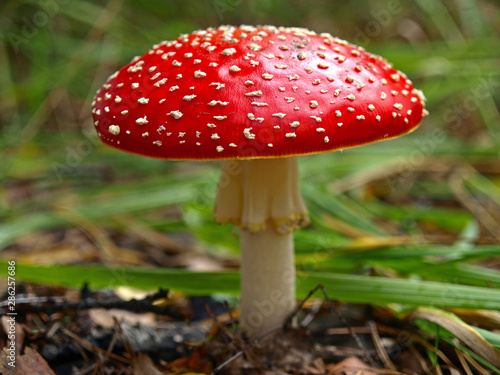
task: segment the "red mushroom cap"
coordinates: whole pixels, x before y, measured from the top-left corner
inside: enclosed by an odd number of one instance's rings
[[[384,59],[328,34],[317,34],[307,29],[241,26],[223,26],[218,28],[198,31],[158,45],[111,76],[97,93],[93,105],[93,116],[99,136],[103,142],[125,151],[151,157],[167,159],[215,159],[280,157],[324,152],[353,147],[399,136],[416,129],[425,113],[423,96],[402,73],[396,70]]]

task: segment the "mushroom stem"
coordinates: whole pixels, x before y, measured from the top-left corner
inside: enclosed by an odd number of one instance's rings
[[[291,313],[295,305],[295,275],[293,231],[308,224],[309,220],[299,187],[297,161],[295,157],[284,158],[241,160],[230,160],[222,162],[214,214],[218,223],[231,223],[241,227],[240,245],[241,249],[241,325],[251,338],[255,338],[270,328],[283,323],[287,315]]]
[[[241,312],[240,324],[242,328],[252,340],[272,328],[282,324],[295,307],[295,273],[294,254],[293,233],[279,234],[273,226],[268,225],[265,230],[253,234],[247,230],[241,230],[240,238],[241,254],[241,300],[240,304]]]

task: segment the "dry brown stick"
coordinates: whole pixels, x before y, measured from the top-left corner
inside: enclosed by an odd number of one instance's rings
[[[236,335],[231,332],[227,328],[217,317],[212,311],[209,305],[208,304],[204,307],[212,320],[220,331],[225,333],[232,341],[240,341],[237,335]]]
[[[357,348],[329,345],[324,345],[316,343],[314,347],[314,351],[319,354],[321,358],[325,359],[326,358],[329,362],[329,355],[332,355],[336,357],[353,357],[351,356],[360,357],[364,355],[362,350]],[[369,353],[375,355],[377,354],[376,350],[370,350]]]
[[[375,371],[380,374],[391,375],[420,375],[412,371],[405,372],[401,372],[396,370],[384,369],[370,369],[371,371]],[[358,374],[356,375],[360,375],[362,374]]]
[[[325,331],[325,334],[330,335],[348,335],[350,334],[350,330],[348,328],[344,327],[339,327],[335,328],[330,328]],[[359,326],[355,327],[351,327],[352,331],[358,334],[371,334],[371,329],[367,327],[362,326]]]
[[[443,375],[443,373],[440,365],[438,364],[440,363],[436,363],[434,367],[435,370],[437,375]]]
[[[77,349],[81,355],[85,362],[89,363],[90,361],[90,359],[84,349],[80,344],[80,343],[75,341],[74,344]]]
[[[373,321],[369,321],[368,324],[369,329],[370,327],[372,339],[377,352],[380,359],[383,363],[385,367],[390,369],[392,370],[396,370],[395,366],[390,359],[390,358],[381,341],[379,333],[375,324]]]
[[[325,331],[325,334],[330,335],[346,334],[350,334],[350,330],[344,327],[338,327],[336,328],[330,328]],[[351,327],[352,331],[358,334],[368,334],[372,333],[370,328],[361,326],[362,327]]]
[[[457,348],[455,348],[455,352],[460,362],[460,363],[466,374],[467,375],[473,375],[473,373],[467,363],[462,352]]]
[[[418,336],[413,334],[409,335],[412,339],[420,344],[430,351],[431,351],[438,355],[446,364],[454,369],[458,370],[458,369],[451,361],[441,350],[437,349],[434,345],[430,344]]]
[[[114,322],[116,329],[117,332],[120,339],[121,340],[125,350],[131,360],[135,360],[136,358],[136,354],[133,348],[128,339],[124,334],[120,324],[116,318],[114,316]]]
[[[98,370],[100,370],[101,368],[101,372],[102,374],[102,364],[99,362],[95,364],[95,367],[93,372],[92,375],[96,375],[98,374]]]
[[[433,374],[426,361],[420,353],[415,347],[413,344],[409,344],[408,347],[412,354],[416,357],[420,364],[420,365],[425,373],[425,374],[429,375],[433,375]]]
[[[463,355],[464,357],[480,374],[485,375],[490,375],[490,372],[486,370],[475,360],[467,353],[464,352]]]
[[[317,303],[312,306],[309,313],[305,316],[300,324],[301,327],[306,327],[310,324],[309,323],[313,321],[317,314],[320,310],[322,305],[322,301],[318,301]]]
[[[106,361],[109,357],[109,353],[110,355],[117,341],[118,337],[118,333],[115,329],[115,331],[112,338],[107,350],[105,354],[105,357]],[[116,320],[115,321],[116,323]]]
[[[95,364],[92,364],[80,369],[75,372],[74,371],[74,375],[83,375],[87,374],[87,373],[95,368]]]
[[[70,338],[78,343],[85,349],[91,352],[100,354],[102,355],[106,353],[106,351],[100,348],[86,340],[80,337],[71,331],[64,327],[62,329],[64,333],[65,334]],[[123,357],[117,355],[113,353],[110,353],[109,357],[117,361],[128,364],[128,360]]]

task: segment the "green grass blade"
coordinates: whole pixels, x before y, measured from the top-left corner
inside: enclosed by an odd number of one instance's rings
[[[312,289],[321,283],[325,287],[331,298],[347,302],[384,304],[393,303],[409,305],[493,309],[500,309],[500,291],[486,288],[412,280],[313,272],[299,272],[297,276],[297,287],[298,297],[303,297]],[[91,288],[110,288],[123,285],[145,289],[156,289],[160,287],[176,290],[190,294],[201,295],[215,293],[239,294],[239,273],[234,271],[220,272],[196,272],[167,268],[118,268],[71,266],[40,266],[24,264],[17,264],[16,277],[24,281],[80,287],[84,282],[88,282]],[[6,274],[6,260],[0,261],[0,274]]]

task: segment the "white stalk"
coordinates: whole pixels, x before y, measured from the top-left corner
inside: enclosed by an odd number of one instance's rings
[[[251,338],[257,337],[269,329],[282,324],[295,306],[295,275],[293,231],[308,224],[308,216],[299,188],[297,161],[295,157],[285,158],[223,161],[221,168],[221,173],[214,212],[216,220],[220,223],[231,223],[241,227],[240,243],[241,251],[241,326]]]
[[[250,338],[255,338],[270,329],[280,325],[293,310],[295,306],[295,273],[294,254],[293,233],[279,234],[273,226],[268,225],[265,230],[255,233],[251,233],[247,230],[242,230],[240,235],[241,257],[241,300],[240,304],[241,312],[240,325]]]

